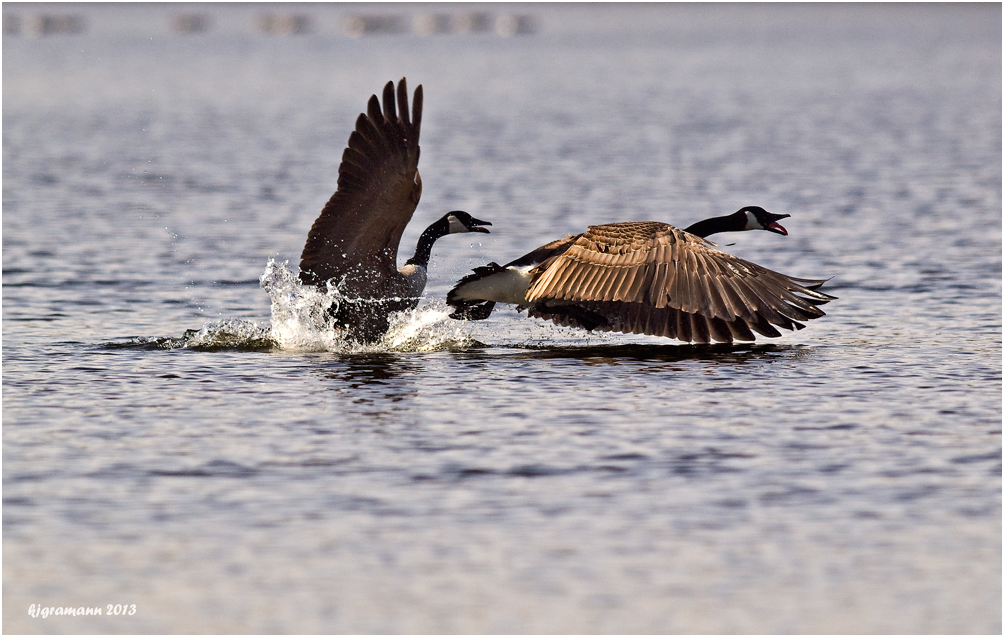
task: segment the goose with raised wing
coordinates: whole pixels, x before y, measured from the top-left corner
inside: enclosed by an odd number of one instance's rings
[[[488,318],[496,303],[515,304],[520,311],[526,309],[529,316],[552,320],[555,324],[594,330],[653,335],[700,343],[755,340],[754,332],[771,338],[782,335],[775,326],[790,330],[802,329],[804,321],[825,316],[819,306],[837,298],[818,290],[827,280],[804,279],[788,276],[720,251],[704,238],[719,232],[763,230],[787,236],[788,232],[777,222],[790,215],[774,214],[756,206],[747,206],[730,215],[703,220],[681,230],[669,224],[654,221],[615,223],[592,226],[584,233],[555,240],[507,264],[489,263],[464,278],[448,293],[447,303],[454,308],[451,318],[479,320]]]
[[[420,129],[423,99],[422,86],[415,88],[410,115],[406,82],[403,77],[395,89],[393,82],[388,82],[383,89],[383,105],[375,94],[370,98],[366,112],[359,115],[338,169],[337,189],[313,224],[301,256],[299,277],[302,284],[323,288],[330,283],[338,288],[341,298],[327,310],[348,337],[365,343],[379,339],[388,329],[390,312],[415,309],[426,283],[427,269],[434,241],[448,234],[472,232],[488,233],[489,222],[477,220],[464,211],[451,211],[426,228],[420,236],[415,253],[400,269],[397,265],[398,243],[420,200],[422,184],[418,170]]]

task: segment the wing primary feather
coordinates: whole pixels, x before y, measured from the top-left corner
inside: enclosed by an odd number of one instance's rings
[[[699,296],[702,305],[698,313],[707,318],[717,316],[717,312],[721,312],[721,309],[717,307],[716,303],[717,299],[714,299],[712,291],[710,290],[712,278],[707,272],[700,270],[696,275],[697,284],[699,291]]]
[[[682,259],[674,264],[676,270],[675,277],[666,291],[668,298],[668,303],[674,307],[682,310],[686,308],[688,293],[687,288],[686,261]]]
[[[637,325],[641,334],[651,334],[658,331],[657,323],[654,320],[653,313],[654,309],[653,307],[640,303],[638,305],[638,318]],[[663,330],[665,333],[665,324]]]
[[[342,160],[352,159],[358,165],[370,167],[376,159],[377,151],[372,142],[368,140],[360,131],[355,130],[351,133],[349,143],[343,152]],[[340,164],[339,171],[342,168]]]
[[[640,304],[633,304],[629,303],[621,305],[624,307],[623,320],[622,324],[626,333],[630,331],[631,333],[638,334],[640,330],[638,323],[638,317]]]
[[[818,291],[818,288],[829,281],[831,280],[829,278],[821,280],[815,279],[808,279],[789,276],[789,279],[795,282],[808,290],[812,291],[821,298],[824,298],[828,301],[837,299],[837,297],[824,293]]]
[[[711,338],[718,342],[727,343],[732,343],[733,337],[731,332],[727,324],[723,319],[716,317],[706,317]]]
[[[399,117],[406,129],[410,129],[411,127],[408,104],[408,97],[406,80],[404,77],[398,82],[397,93],[397,97]]]
[[[381,128],[384,120],[382,113],[380,102],[376,95],[372,95],[368,103],[367,115],[371,121],[378,130]]]
[[[653,307],[643,304],[639,312],[641,331],[644,334],[652,334],[656,331],[656,327],[653,316]]]
[[[781,300],[800,310],[802,316],[795,316],[794,319],[805,320],[817,318],[826,314],[817,307],[820,303],[825,303],[830,300],[821,302],[811,298],[805,298],[799,294],[813,294],[797,284],[792,284],[785,275],[768,271],[763,279],[776,288],[778,296]]]
[[[384,119],[388,122],[396,122],[398,118],[395,107],[395,100],[394,83],[390,80],[385,86],[383,92],[383,99]]]
[[[726,294],[726,298],[733,313],[747,322],[755,320],[756,307],[752,307],[747,301],[741,291],[741,287],[739,283],[739,278],[735,277],[730,277],[720,280],[723,290]]]
[[[767,276],[752,278],[746,282],[759,298],[763,300],[772,311],[781,317],[786,317],[785,321],[776,321],[769,315],[765,314],[772,322],[790,329],[787,319],[807,320],[813,318],[805,313],[803,306],[809,313],[821,313],[816,307],[795,296],[774,282]]]
[[[687,305],[682,309],[690,313],[700,312],[702,308],[700,301],[700,287],[697,274],[698,267],[697,262],[697,254],[693,251],[687,251],[684,256],[686,265],[682,270],[682,274],[685,279],[687,288]]]
[[[642,311],[646,316],[646,324],[647,334],[658,336],[665,336],[667,329],[667,316],[666,308],[661,309],[650,306],[643,306]]]
[[[423,88],[421,84],[416,87],[413,97],[412,112],[412,125],[416,136],[418,136],[420,129],[422,115],[423,99]]]
[[[812,304],[807,300],[795,294],[801,287],[793,285],[785,275],[764,269],[766,270],[759,274],[755,279],[760,286],[771,293],[773,297],[793,305],[807,312],[814,313],[821,312]]]
[[[746,322],[749,328],[767,337],[778,337],[782,334],[770,324],[766,318],[759,313],[754,313],[753,320],[749,320]]]
[[[707,273],[707,268],[705,263],[700,254],[695,254],[695,270],[691,273],[692,281],[692,296],[694,297],[695,311],[707,317],[711,312],[711,300],[708,292]]]
[[[383,149],[387,148],[387,143],[377,126],[368,116],[361,113],[357,120],[355,132],[370,145],[372,154],[381,153]]]
[[[666,284],[669,276],[669,272],[673,265],[661,262],[652,265],[654,272],[648,294],[648,303],[657,308],[663,308],[667,306]]]
[[[707,293],[709,298],[711,315],[724,321],[731,321],[735,319],[735,315],[729,310],[728,305],[724,300],[722,291],[720,287],[720,282],[717,278],[707,277],[705,282],[707,287]]]
[[[354,131],[350,140],[350,146],[345,149],[342,158],[342,162],[347,162],[367,172],[373,165],[372,156],[372,152],[368,153],[369,143]],[[340,166],[340,172],[344,167]]]
[[[667,337],[673,340],[677,335],[677,331],[676,308],[666,306],[660,310],[660,333],[663,337]]]
[[[755,341],[756,337],[743,319],[738,318],[737,320],[725,323],[732,334],[732,335],[735,340],[746,341]]]
[[[650,325],[653,331],[651,334],[662,335],[666,333],[671,309],[665,307],[663,308],[650,308],[650,312],[652,316],[650,321]]]
[[[748,279],[738,278],[733,282],[738,288],[741,295],[747,303],[748,307],[755,309],[758,314],[771,323],[791,329],[788,318],[778,311],[769,294],[762,295],[763,287],[754,284]]]
[[[667,309],[667,315],[665,321],[664,331],[665,335],[671,338],[677,338],[678,334],[677,329],[677,316],[681,313],[677,309],[669,307]]]
[[[665,265],[666,272],[664,282],[662,286],[661,297],[664,305],[672,305],[669,292],[674,286],[676,281],[681,275],[678,263],[673,261],[669,261]]]
[[[758,294],[749,284],[747,278],[743,277],[736,277],[729,280],[730,283],[736,291],[745,308],[752,313],[759,313],[772,312],[770,305],[763,299]]]
[[[679,310],[676,314],[676,330],[679,340],[688,342],[692,342],[691,328],[691,324],[688,313]]]
[[[702,315],[695,313],[689,314],[692,330],[692,340],[699,343],[708,343],[710,340],[709,330],[705,319]]]

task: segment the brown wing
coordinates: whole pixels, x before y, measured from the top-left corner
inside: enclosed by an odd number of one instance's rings
[[[388,82],[383,91],[383,110],[376,95],[370,97],[367,112],[359,116],[342,157],[336,191],[313,224],[301,256],[300,279],[303,284],[320,285],[329,279],[347,276],[354,282],[354,291],[364,295],[382,288],[382,282],[396,274],[396,255],[401,236],[417,205],[421,194],[421,181],[417,170],[422,103],[422,86],[417,86],[414,95],[410,119],[406,83],[403,77],[397,87],[397,110],[393,82]]]
[[[583,235],[568,235],[561,239],[555,240],[537,248],[523,256],[506,264],[506,267],[517,267],[548,262],[564,252]]]
[[[531,272],[534,278],[527,295],[531,313],[564,325],[675,337],[687,341],[754,339],[750,329],[770,337],[780,335],[770,324],[790,329],[802,328],[800,322],[825,315],[817,306],[834,298],[814,290],[823,282],[789,277],[717,250],[699,237],[660,222],[632,222],[592,226],[563,253]]]

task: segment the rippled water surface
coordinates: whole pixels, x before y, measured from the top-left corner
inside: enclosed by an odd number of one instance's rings
[[[255,18],[280,6],[3,5],[23,26],[3,38],[3,623],[4,632],[752,632],[1001,633],[1001,5],[679,6],[481,5],[494,16],[518,12],[532,17],[532,34],[344,35],[340,20],[367,7],[300,5],[313,27],[304,35],[263,35]],[[764,232],[720,237],[728,252],[795,276],[833,278],[825,289],[840,298],[801,332],[742,346],[693,346],[653,338],[570,331],[502,309],[478,324],[448,320],[444,294],[472,266],[511,258],[590,223],[652,219],[683,225],[750,204],[791,215],[788,238]],[[446,237],[436,245],[425,300],[375,348],[353,348],[300,322],[287,289],[308,229],[330,194],[347,134],[369,95],[402,75],[425,89],[422,149],[423,199],[402,243],[407,257],[423,227],[448,210],[462,209],[493,223],[492,235]],[[30,607],[136,605],[135,615],[34,618]],[[86,17],[84,33],[36,36],[29,26],[45,11]],[[211,16],[205,33],[171,32],[182,9]],[[385,5],[385,14],[463,13],[465,6]]]

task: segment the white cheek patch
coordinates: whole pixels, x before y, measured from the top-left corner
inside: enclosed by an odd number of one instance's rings
[[[448,215],[448,220],[449,228],[448,232],[451,234],[456,233],[466,232],[470,232],[466,226],[454,215]]]
[[[754,214],[749,211],[745,212],[747,222],[745,230],[751,230],[762,229],[763,227],[754,215]]]

